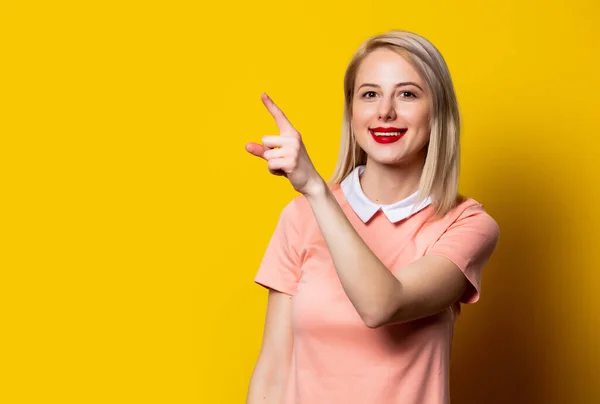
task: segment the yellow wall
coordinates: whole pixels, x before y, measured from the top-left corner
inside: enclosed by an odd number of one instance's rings
[[[462,192],[482,201],[501,226],[501,243],[484,279],[482,301],[466,309],[458,324],[451,385],[456,403],[600,403],[599,364],[600,317],[599,276],[600,131],[599,118],[598,6],[590,0],[538,2],[510,0],[490,5],[481,1],[373,2],[348,0],[343,2],[307,1],[215,2],[202,7],[195,2],[4,2],[0,7],[2,105],[0,161],[2,216],[0,320],[0,403],[242,403],[261,339],[266,293],[251,282],[280,210],[295,194],[283,178],[269,176],[265,166],[244,152],[244,143],[275,132],[275,126],[258,98],[267,90],[303,134],[316,167],[328,178],[336,160],[342,107],[342,76],[349,57],[365,37],[393,28],[413,30],[431,39],[442,51],[451,67],[464,117]]]

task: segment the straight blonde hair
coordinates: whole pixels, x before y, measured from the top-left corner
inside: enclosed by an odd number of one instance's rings
[[[420,180],[417,205],[429,196],[436,216],[442,216],[455,207],[460,198],[458,194],[458,182],[460,158],[460,114],[454,88],[448,68],[441,54],[432,43],[417,34],[405,31],[394,30],[368,39],[359,47],[347,67],[344,79],[344,110],[341,142],[337,164],[330,180],[331,184],[340,184],[357,166],[366,164],[367,158],[366,152],[357,144],[352,128],[352,105],[355,89],[355,83],[357,72],[363,60],[372,52],[380,48],[390,49],[402,55],[419,73],[427,85],[431,94],[430,137],[426,152],[426,158]]]

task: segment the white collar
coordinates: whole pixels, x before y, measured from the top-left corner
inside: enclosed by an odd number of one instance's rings
[[[398,222],[406,218],[428,206],[432,202],[429,196],[423,202],[416,206],[418,191],[404,199],[395,203],[387,205],[383,205],[377,204],[368,199],[361,187],[359,179],[366,167],[362,165],[355,168],[341,183],[341,188],[350,206],[363,222],[367,222],[381,209],[392,223]]]

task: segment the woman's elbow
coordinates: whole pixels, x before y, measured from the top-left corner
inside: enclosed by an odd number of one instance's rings
[[[388,324],[393,321],[394,315],[398,316],[398,311],[394,310],[394,312],[380,308],[378,309],[374,309],[368,312],[362,313],[361,317],[365,325],[369,328],[374,329],[379,328]]]

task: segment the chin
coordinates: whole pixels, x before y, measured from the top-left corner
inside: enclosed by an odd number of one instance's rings
[[[402,148],[395,148],[387,146],[389,147],[383,150],[376,147],[373,148],[369,147],[365,149],[369,159],[373,163],[388,166],[399,166],[414,163],[420,159],[421,154],[418,150],[412,151],[408,151]]]
[[[376,156],[370,156],[371,163],[375,163],[379,165],[386,166],[400,166],[406,163],[406,159],[401,158],[403,157],[389,158],[379,158]]]
[[[401,164],[406,161],[406,157],[404,153],[395,153],[385,152],[370,150],[366,150],[367,155],[369,160],[373,163],[384,165],[397,165]]]

